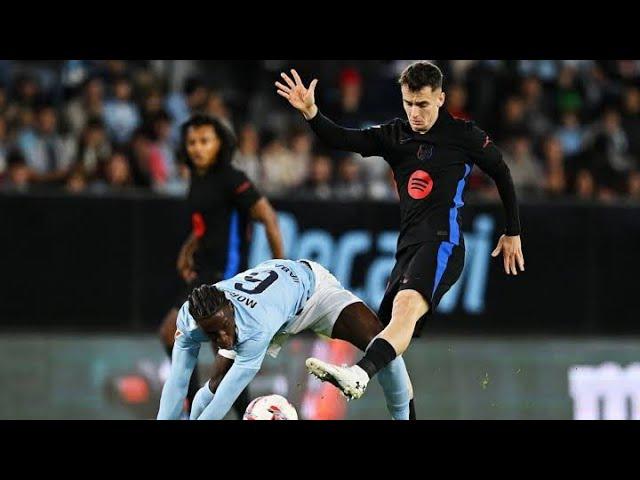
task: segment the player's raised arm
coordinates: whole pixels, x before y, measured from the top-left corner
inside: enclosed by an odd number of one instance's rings
[[[168,378],[163,387],[157,419],[160,420],[174,420],[179,419],[182,410],[182,406],[187,393],[191,374],[196,364],[200,347],[199,343],[189,340],[183,333],[178,330],[172,353],[172,360],[170,373]]]
[[[515,189],[509,168],[503,160],[501,152],[486,135],[479,154],[474,155],[474,159],[477,165],[494,180],[505,210],[505,234],[500,237],[497,247],[492,253],[493,258],[503,253],[503,263],[506,274],[518,275],[518,268],[524,272],[524,259],[521,245],[519,212]]]
[[[291,69],[292,78],[284,73],[280,73],[284,83],[280,82],[275,82],[278,94],[287,99],[292,106],[301,112],[311,127],[321,140],[329,146],[336,149],[361,153],[364,156],[383,155],[383,133],[380,128],[358,129],[349,129],[337,125],[322,114],[315,103],[315,90],[318,80],[314,79],[307,89],[295,69]]]

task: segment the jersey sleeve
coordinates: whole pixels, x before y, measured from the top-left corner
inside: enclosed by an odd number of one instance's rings
[[[242,211],[245,212],[249,210],[262,196],[262,195],[249,179],[244,172],[233,167],[231,167],[229,171],[229,177],[227,185],[228,193],[234,205]]]
[[[519,235],[521,230],[520,225],[519,210],[517,201],[515,188],[509,168],[503,159],[502,153],[485,132],[473,124],[467,125],[467,141],[471,157],[476,165],[484,172],[491,177],[495,183],[504,207],[505,215],[505,234],[512,236]]]
[[[336,124],[318,111],[315,117],[307,122],[319,138],[323,142],[330,147],[339,150],[349,151],[359,153],[364,157],[375,156],[385,156],[391,138],[393,121],[385,124],[363,129],[353,129],[340,126]]]
[[[175,420],[179,418],[184,400],[187,394],[190,378],[196,364],[200,347],[200,343],[191,338],[191,336],[182,332],[181,330],[177,330],[174,346],[172,352],[172,357],[171,368],[169,376],[163,387],[157,419],[160,420]]]
[[[237,354],[234,363],[218,386],[213,399],[197,419],[200,420],[218,420],[223,418],[229,411],[240,394],[256,375],[260,368],[269,345],[269,339],[267,334],[261,334],[242,342],[236,349]]]

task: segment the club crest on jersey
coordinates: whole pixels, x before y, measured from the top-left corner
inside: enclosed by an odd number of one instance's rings
[[[422,161],[428,160],[432,157],[434,145],[432,144],[420,144],[419,148],[417,152],[417,158]]]
[[[410,176],[407,188],[408,188],[408,193],[410,197],[416,200],[420,200],[426,198],[431,193],[433,186],[433,181],[428,172],[421,170],[417,170]]]

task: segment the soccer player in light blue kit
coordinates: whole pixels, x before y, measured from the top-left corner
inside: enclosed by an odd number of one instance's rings
[[[308,260],[270,260],[227,280],[196,288],[180,309],[170,375],[162,391],[158,419],[178,419],[192,370],[196,364],[201,342],[214,342],[220,349],[216,357],[213,376],[195,395],[190,419],[223,419],[238,396],[259,370],[266,354],[276,356],[283,342],[291,335],[307,330],[349,342],[363,351],[384,328],[374,313],[355,295],[342,287],[335,277],[321,265]],[[391,417],[397,420],[415,418],[412,387],[403,359],[399,356],[378,374]]]

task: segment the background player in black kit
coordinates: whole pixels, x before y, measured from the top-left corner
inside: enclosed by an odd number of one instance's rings
[[[282,239],[275,212],[267,199],[260,194],[244,173],[230,164],[235,145],[233,134],[216,119],[206,115],[196,114],[182,126],[182,148],[191,172],[191,181],[187,200],[192,224],[192,230],[179,252],[177,267],[182,284],[173,306],[164,318],[160,333],[168,355],[172,353],[178,311],[193,289],[203,284],[212,284],[231,277],[248,268],[247,261],[250,219],[264,223],[273,258],[284,258]],[[234,405],[236,411],[241,417],[250,401],[246,388]],[[189,407],[198,388],[198,373],[196,368],[192,375],[188,392]]]
[[[396,119],[376,127],[365,129],[346,129],[335,124],[318,111],[315,101],[316,79],[306,88],[295,70],[291,70],[292,78],[282,72],[283,83],[276,81],[277,92],[302,113],[320,139],[333,148],[357,152],[364,156],[383,156],[393,170],[400,198],[401,224],[394,267],[379,312],[379,318],[387,326],[371,343],[359,363],[350,367],[340,367],[311,358],[307,360],[307,367],[312,374],[337,386],[349,398],[359,398],[364,392],[369,379],[398,355],[406,350],[413,336],[419,335],[426,315],[434,312],[441,298],[459,278],[464,264],[464,242],[460,227],[460,210],[464,203],[463,196],[467,179],[475,163],[496,182],[506,215],[506,228],[491,256],[503,254],[505,273],[516,275],[518,267],[524,271],[524,260],[521,248],[519,217],[515,191],[509,170],[500,152],[485,133],[472,123],[454,119],[443,107],[446,95],[442,90],[443,75],[436,65],[428,62],[418,62],[407,67],[399,79],[407,120]]]

